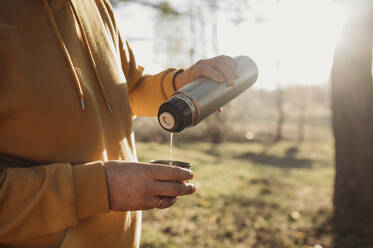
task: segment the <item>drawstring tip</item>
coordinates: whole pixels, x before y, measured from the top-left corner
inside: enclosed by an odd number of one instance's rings
[[[81,100],[81,106],[83,111],[87,110],[86,109],[85,102],[84,103],[84,98],[83,97],[79,100]]]
[[[111,108],[110,104],[107,104],[107,107],[111,115],[112,114],[113,114],[112,108]]]

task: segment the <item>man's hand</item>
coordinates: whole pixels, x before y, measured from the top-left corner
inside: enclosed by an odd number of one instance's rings
[[[110,209],[117,211],[144,210],[155,208],[166,208],[170,207],[175,203],[178,196],[193,194],[196,190],[194,184],[184,183],[181,182],[193,179],[193,173],[189,170],[173,166],[143,163],[136,163],[116,161],[110,161],[105,163],[105,168],[108,186]]]
[[[201,77],[206,77],[214,80],[221,83],[224,82],[233,87],[235,79],[238,77],[236,70],[236,63],[232,58],[224,55],[216,57],[209,59],[199,61],[187,69],[183,72],[176,75],[175,80],[175,87],[177,90],[181,88],[187,84]]]

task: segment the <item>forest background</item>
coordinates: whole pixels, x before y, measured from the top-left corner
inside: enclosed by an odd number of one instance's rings
[[[155,73],[169,67],[185,68],[201,59],[223,54],[232,56],[245,55],[252,57],[258,64],[260,74],[257,84],[224,107],[222,112],[214,114],[196,126],[175,135],[173,158],[192,162],[198,191],[194,196],[181,199],[175,207],[162,211],[157,210],[144,212],[142,247],[301,247],[305,248],[340,247],[372,247],[373,201],[373,113],[372,53],[373,25],[372,5],[369,1],[327,0],[195,0],[164,1],[159,0],[112,0],[121,35],[129,40],[139,63],[145,67],[147,73]],[[161,129],[156,119],[139,117],[134,122],[139,161],[170,158],[169,147],[170,134]]]

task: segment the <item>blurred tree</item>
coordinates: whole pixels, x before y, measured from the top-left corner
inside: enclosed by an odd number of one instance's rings
[[[218,45],[218,35],[217,16],[217,12],[219,8],[219,3],[220,1],[209,0],[205,0],[209,9],[210,9],[211,14],[210,16],[212,24],[212,39],[213,51],[217,54],[219,50]]]
[[[283,138],[283,130],[284,118],[283,99],[283,91],[280,85],[278,85],[276,95],[276,101],[277,117],[277,121],[276,128],[275,137],[274,141],[277,142],[281,141]]]
[[[336,247],[373,247],[373,241],[373,144],[373,98],[372,65],[373,20],[372,9],[351,19],[344,28],[342,39],[336,51],[332,73],[332,99],[333,123],[335,143],[336,173],[334,199],[334,209],[336,229],[339,234]]]
[[[277,66],[277,78],[276,85],[277,89],[276,96],[276,101],[277,119],[276,130],[275,135],[274,142],[278,142],[282,140],[283,138],[283,128],[285,117],[283,105],[284,105],[283,101],[284,97],[283,96],[283,92],[279,79],[279,73],[281,65],[281,61],[278,61]]]
[[[222,113],[216,113],[206,120],[207,129],[207,133],[209,138],[212,143],[222,143],[224,136],[223,131],[225,128],[227,119],[223,117]],[[219,8],[219,1],[209,0],[205,0],[209,9],[210,14],[211,13],[210,17],[212,25],[211,34],[211,43],[213,50],[214,55],[219,55],[218,38],[217,16],[217,12]]]
[[[304,141],[305,135],[306,118],[307,112],[307,105],[308,99],[306,90],[304,88],[300,88],[298,99],[298,130],[297,141],[298,143],[302,143]]]
[[[189,19],[190,29],[190,39],[191,41],[189,54],[190,56],[190,64],[193,64],[195,61],[195,57],[198,40],[197,39],[197,32],[196,28],[197,14],[195,10],[195,7],[196,5],[194,0],[190,0],[189,3],[189,11],[188,15],[190,20]]]

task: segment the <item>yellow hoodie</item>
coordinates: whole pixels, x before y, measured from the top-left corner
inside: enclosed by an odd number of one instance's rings
[[[169,69],[156,75],[143,75],[143,69],[136,64],[133,53],[126,42],[120,38],[109,0],[9,0],[1,2],[0,9],[0,247],[91,247],[137,247],[139,243],[141,212],[110,212],[109,207],[103,161],[116,160],[136,161],[136,155],[131,121],[133,116],[154,116],[160,104],[174,92],[172,81],[177,70]]]

